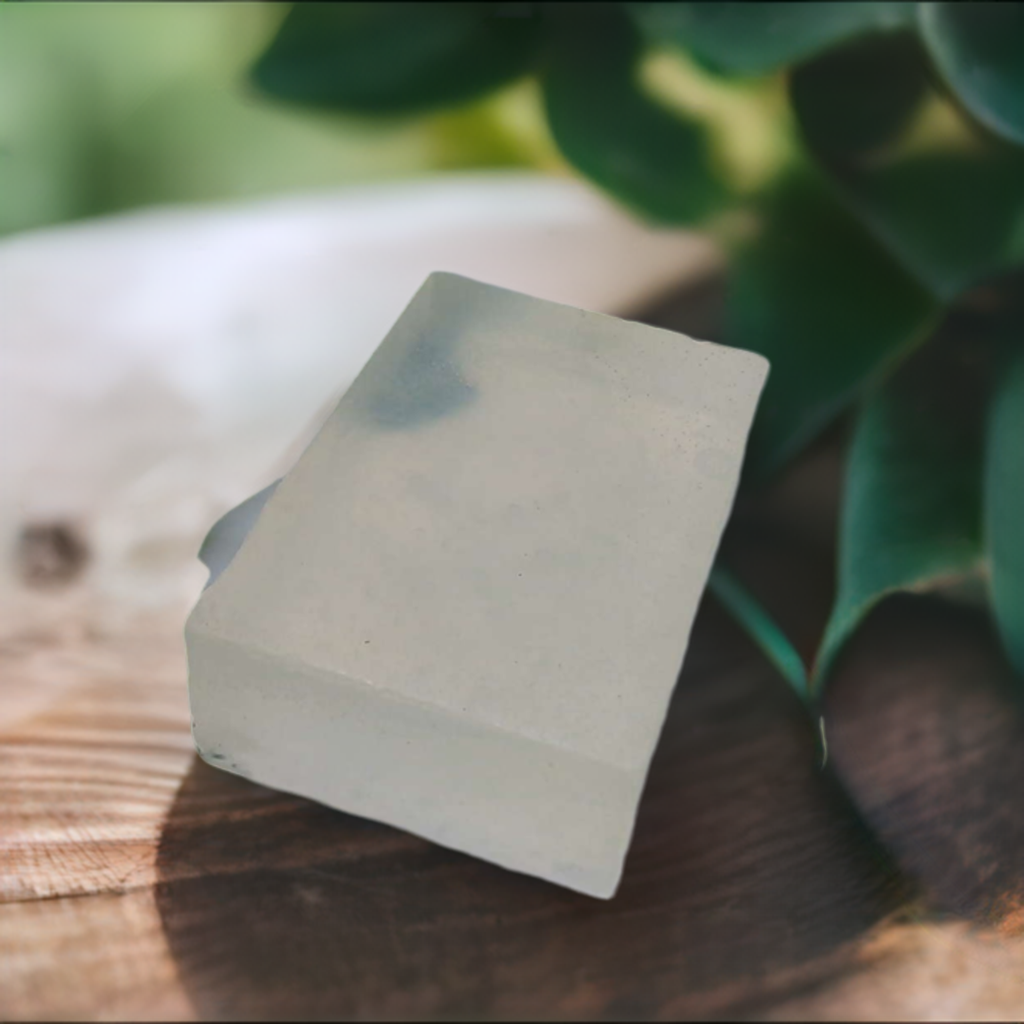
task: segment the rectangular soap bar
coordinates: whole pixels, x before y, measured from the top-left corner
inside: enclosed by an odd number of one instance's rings
[[[273,492],[235,557],[204,592],[186,626],[194,741],[202,757],[219,767],[594,896],[610,898],[618,886],[643,784],[738,480],[745,443],[768,366],[759,355],[533,298],[445,273],[428,279],[292,470]]]

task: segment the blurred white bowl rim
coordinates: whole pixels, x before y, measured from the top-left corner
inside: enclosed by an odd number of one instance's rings
[[[622,315],[719,261],[713,243],[698,234],[645,227],[580,181],[520,172],[480,172],[233,205],[153,209],[31,232],[0,241],[0,541],[4,554],[0,577],[0,629],[18,631],[47,604],[68,608],[69,592],[89,628],[114,632],[153,612],[183,616],[202,588],[207,572],[195,557],[203,536],[220,514],[286,471],[430,271],[445,270],[571,305]]]

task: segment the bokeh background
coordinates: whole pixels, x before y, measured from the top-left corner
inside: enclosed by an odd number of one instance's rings
[[[3,631],[16,634],[28,625],[122,631],[141,615],[183,614],[206,577],[194,554],[214,519],[285,469],[429,272],[447,269],[561,301],[624,315],[712,265],[717,253],[707,238],[645,226],[572,174],[548,135],[536,81],[524,81],[448,112],[418,117],[357,117],[298,109],[256,91],[248,70],[275,35],[288,5],[262,4],[5,4],[0,10],[0,430]]]
[[[332,188],[369,181],[389,181],[448,170],[487,167],[553,167],[559,164],[527,89],[520,88],[454,114],[392,124],[306,112],[276,104],[247,84],[247,72],[274,34],[288,6],[283,4],[83,4],[64,6],[20,3],[3,9],[0,57],[4,159],[0,230],[5,234],[153,204],[239,200],[316,188]]]
[[[1024,1003],[1024,747],[1018,602],[1024,377],[999,372],[1004,351],[1020,351],[1024,202],[1023,5],[852,4],[601,5],[590,30],[583,5],[546,5],[561,61],[444,110],[362,117],[302,102],[304,55],[318,33],[285,38],[259,91],[250,73],[288,14],[281,3],[0,3],[0,1017],[5,1019],[502,1018],[1015,1019]],[[742,490],[721,554],[742,585],[708,592],[649,781],[622,892],[605,905],[215,771],[197,760],[190,740],[182,623],[208,576],[196,553],[217,517],[285,472],[427,275],[436,269],[770,353],[774,365],[760,435],[773,472]],[[819,701],[806,684],[828,630],[848,647]],[[373,44],[411,46],[402,16],[391,14]],[[384,98],[420,107],[414,88],[399,96],[380,66]],[[980,51],[998,73],[982,81],[970,73]],[[499,4],[501,17],[526,17],[535,5]],[[460,13],[437,38],[460,40]]]

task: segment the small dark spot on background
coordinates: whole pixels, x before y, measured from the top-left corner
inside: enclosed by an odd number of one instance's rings
[[[27,585],[40,588],[66,585],[81,575],[89,560],[88,546],[75,527],[67,523],[50,523],[46,524],[29,524],[23,528],[17,542],[15,553],[16,570],[20,579]]]

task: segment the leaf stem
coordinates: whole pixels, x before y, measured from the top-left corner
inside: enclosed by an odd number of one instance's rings
[[[799,654],[780,628],[761,605],[739,582],[728,570],[716,565],[712,570],[709,580],[709,588],[723,605],[745,629],[784,678],[806,707],[811,708],[812,698],[808,682],[807,670]]]

